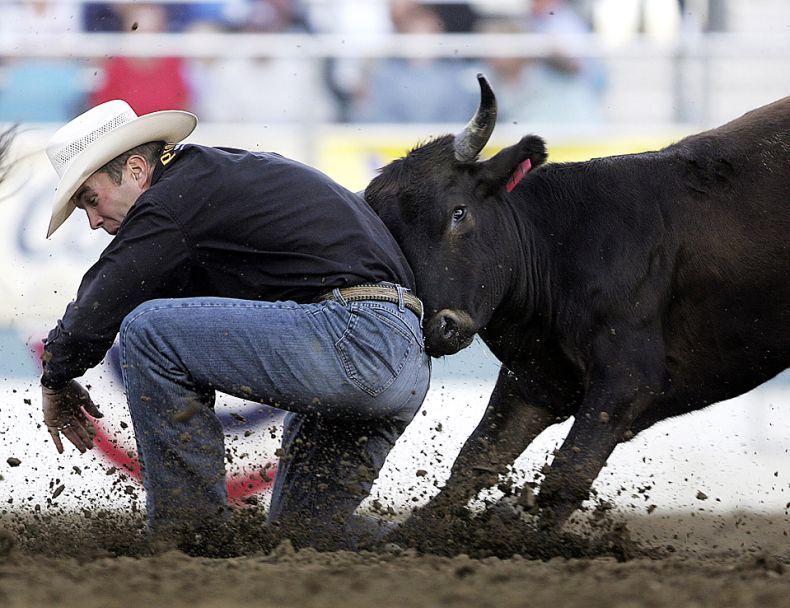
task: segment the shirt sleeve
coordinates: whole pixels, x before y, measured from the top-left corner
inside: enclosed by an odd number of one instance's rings
[[[135,208],[142,201],[138,199],[113,240],[83,278],[74,301],[68,305],[62,318],[46,339],[42,360],[44,368],[41,383],[50,388],[58,388],[100,362],[112,344],[125,316],[141,303],[159,297],[179,297],[188,286],[191,263],[191,249],[183,231],[166,207],[147,201],[139,208]]]

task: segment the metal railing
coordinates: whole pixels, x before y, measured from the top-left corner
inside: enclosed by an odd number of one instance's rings
[[[187,32],[183,33],[74,33],[62,35],[16,35],[0,38],[0,57],[5,58],[101,58],[111,56],[153,57],[167,55],[176,55],[189,58],[245,57],[294,58],[335,58],[436,57],[459,58],[510,57],[540,58],[560,50],[566,55],[574,57],[598,57],[604,59],[627,59],[670,58],[680,54],[691,58],[774,57],[790,57],[790,37],[780,34],[717,33],[680,35],[673,41],[658,43],[641,34],[623,45],[609,46],[595,34],[589,34],[558,37],[544,34],[423,34],[355,35],[280,33],[274,34],[242,33]]]
[[[241,58],[300,59],[313,64],[330,59],[379,59],[391,57],[419,58],[428,57],[480,59],[499,57],[543,58],[559,51],[570,57],[591,57],[601,59],[611,72],[604,99],[609,110],[604,127],[609,130],[650,123],[653,128],[676,128],[679,123],[694,129],[713,126],[744,111],[790,92],[790,37],[782,35],[683,32],[673,41],[659,43],[641,35],[620,46],[609,46],[595,34],[558,37],[536,34],[507,34],[377,35],[361,33],[353,36],[325,34],[179,33],[74,33],[63,35],[14,35],[0,38],[0,90],[2,86],[2,60],[62,58],[85,62],[93,71],[102,59],[112,56],[154,57],[177,56],[192,59]],[[306,100],[300,121],[305,144],[318,123]],[[313,98],[328,95],[325,86],[317,79]],[[662,109],[646,119],[641,111],[659,104]],[[640,77],[640,83],[631,82],[635,71]],[[661,75],[650,82],[649,74]]]

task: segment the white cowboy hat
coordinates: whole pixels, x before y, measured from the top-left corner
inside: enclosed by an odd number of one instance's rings
[[[46,154],[59,176],[47,238],[66,220],[76,207],[71,199],[86,179],[112,159],[141,144],[161,140],[167,143],[176,143],[187,137],[197,125],[197,117],[192,113],[176,110],[154,112],[139,117],[124,100],[112,100],[99,105],[78,116],[58,130],[47,143]]]

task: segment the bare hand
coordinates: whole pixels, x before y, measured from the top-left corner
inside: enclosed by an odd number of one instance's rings
[[[81,453],[93,448],[93,438],[96,433],[95,428],[87,416],[86,412],[96,419],[104,416],[92,401],[88,391],[75,380],[71,380],[63,389],[53,390],[42,386],[42,405],[44,421],[59,453],[63,454],[63,446],[60,435],[61,432]]]

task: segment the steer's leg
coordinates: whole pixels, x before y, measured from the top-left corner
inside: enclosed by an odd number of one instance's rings
[[[591,486],[616,446],[627,437],[638,417],[648,409],[662,389],[666,380],[663,344],[660,332],[642,328],[636,329],[627,327],[607,328],[595,338],[587,391],[570,430],[547,472],[538,495],[542,523],[549,528],[559,528],[589,495]]]
[[[556,421],[555,416],[547,408],[526,402],[513,374],[502,368],[483,418],[462,448],[452,468],[450,477],[440,492],[419,514],[417,518],[443,516],[463,506],[481,490],[493,486],[497,481],[500,474],[506,472],[507,468],[545,428]]]

